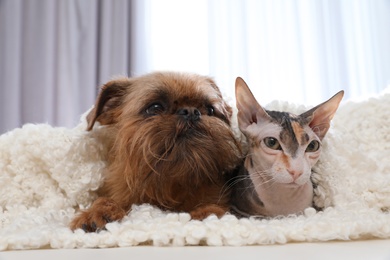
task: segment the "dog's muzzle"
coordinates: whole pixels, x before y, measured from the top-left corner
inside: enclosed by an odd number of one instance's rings
[[[201,113],[197,108],[193,107],[186,107],[182,108],[177,111],[177,115],[181,117],[187,121],[195,122],[200,120],[201,116]]]

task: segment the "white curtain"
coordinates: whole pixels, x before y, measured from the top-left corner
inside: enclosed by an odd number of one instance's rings
[[[158,69],[189,70],[212,75],[228,96],[234,97],[234,81],[237,76],[243,77],[247,82],[260,102],[264,104],[276,99],[288,100],[292,102],[314,105],[327,99],[341,89],[346,91],[345,99],[352,98],[362,98],[368,95],[378,93],[390,83],[390,0],[205,0],[164,0],[149,0],[150,18],[153,35],[151,51],[155,54],[150,62],[150,69]]]
[[[91,107],[94,102],[99,85],[108,80],[114,75],[128,75],[130,71],[131,11],[131,2],[126,0],[105,1],[85,0],[0,0],[0,134],[26,123],[47,123],[57,126],[74,127],[77,123],[81,114]]]
[[[346,91],[346,98],[360,97],[379,92],[390,83],[390,0],[129,0],[0,0],[0,134],[26,123],[39,123],[46,122],[56,126],[72,127],[76,125],[80,115],[93,104],[98,86],[117,75],[137,75],[156,70],[174,70],[194,72],[213,76],[226,95],[234,98],[234,82],[237,75],[244,78],[262,104],[278,99],[313,105],[325,100],[342,88]]]

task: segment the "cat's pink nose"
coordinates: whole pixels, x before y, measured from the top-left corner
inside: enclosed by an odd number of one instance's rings
[[[299,178],[302,174],[304,172],[300,171],[292,170],[288,170],[289,173],[292,177],[294,181]]]

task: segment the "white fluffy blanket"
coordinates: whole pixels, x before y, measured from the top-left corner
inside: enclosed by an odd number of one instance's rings
[[[26,125],[0,136],[0,250],[43,248],[65,248],[130,246],[150,244],[159,246],[172,245],[178,246],[191,245],[233,246],[284,243],[302,241],[319,241],[382,238],[390,238],[390,92],[360,102],[346,102],[341,105],[333,121],[331,129],[325,138],[322,156],[315,169],[314,179],[318,184],[316,191],[315,204],[326,209],[318,212],[311,208],[307,209],[303,215],[268,220],[247,218],[240,219],[228,214],[221,219],[211,216],[203,221],[192,221],[188,214],[163,212],[149,205],[134,206],[131,212],[119,223],[109,223],[106,230],[99,233],[86,233],[81,230],[73,232],[67,226],[74,216],[76,206],[88,207],[95,197],[95,191],[102,182],[106,151],[103,144],[104,128],[99,128],[91,132],[84,131],[86,124],[83,117],[79,126],[73,129],[55,128],[48,125]],[[282,102],[273,102],[267,108],[298,112],[302,112],[305,107]]]

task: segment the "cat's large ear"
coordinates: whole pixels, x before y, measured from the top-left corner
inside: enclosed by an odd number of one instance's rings
[[[326,101],[302,114],[300,116],[306,117],[310,123],[308,124],[311,128],[322,141],[330,126],[330,123],[344,95],[344,91],[340,91],[327,101]]]
[[[269,115],[265,111],[256,100],[254,96],[245,82],[241,77],[237,77],[235,84],[236,105],[238,110],[238,114],[237,117],[240,130],[244,133],[250,133],[250,128],[248,127],[254,124],[258,124],[264,121],[269,121],[270,119]]]

